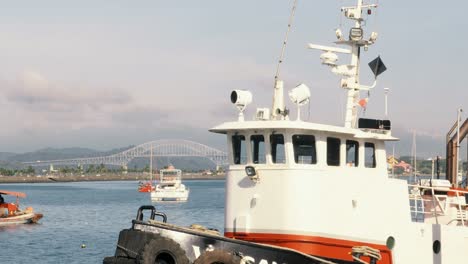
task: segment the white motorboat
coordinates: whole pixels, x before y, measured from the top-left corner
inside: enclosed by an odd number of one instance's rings
[[[151,199],[153,202],[160,201],[187,201],[189,194],[189,190],[182,182],[182,171],[179,169],[175,169],[172,165],[168,169],[164,169],[160,170],[160,180],[152,192],[151,190]]]

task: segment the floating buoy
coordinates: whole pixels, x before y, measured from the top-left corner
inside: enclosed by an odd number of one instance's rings
[[[82,243],[81,246],[81,248],[86,248],[86,244]]]

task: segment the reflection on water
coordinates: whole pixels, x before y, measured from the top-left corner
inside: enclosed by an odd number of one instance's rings
[[[24,192],[29,196],[21,200],[21,207],[32,206],[36,211],[45,214],[38,225],[23,225],[4,227],[0,227],[0,248],[2,253],[0,263],[61,263],[102,263],[103,258],[114,254],[119,231],[130,227],[132,219],[136,217],[138,207],[144,204],[151,204],[149,193],[141,193],[137,192],[138,182],[85,182],[81,183],[13,184],[1,185],[0,189]],[[224,205],[224,181],[184,181],[191,191],[189,201],[184,203],[155,203],[157,210],[166,213],[170,223],[186,226],[195,223],[222,230]],[[86,248],[81,248],[82,244],[86,244]]]

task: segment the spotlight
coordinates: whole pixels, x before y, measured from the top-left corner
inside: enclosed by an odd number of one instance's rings
[[[335,66],[338,59],[338,55],[331,51],[326,51],[328,52],[324,52],[320,57],[321,61],[322,59],[322,64],[330,66]]]
[[[233,90],[230,97],[231,98],[231,102],[237,106],[239,110],[239,111],[243,111],[247,105],[251,103],[252,101],[252,94],[250,91],[240,90]]]
[[[357,41],[362,40],[363,36],[363,32],[362,28],[351,28],[350,31],[349,36],[350,40],[355,41]]]
[[[300,84],[289,92],[289,96],[292,102],[296,104],[297,106],[297,119],[299,122],[300,118],[300,106],[302,106],[308,103],[310,99],[310,89],[304,84]]]
[[[291,100],[293,103],[298,105],[301,106],[309,102],[310,96],[310,89],[304,84],[300,84],[289,92],[289,96]]]
[[[372,32],[369,39],[370,40],[368,41],[373,43],[377,40],[378,34],[377,32]]]
[[[242,121],[243,119],[243,111],[245,110],[246,106],[252,102],[252,94],[250,91],[240,90],[235,90],[231,92],[231,96],[230,97],[231,101],[238,109],[240,113],[239,114],[239,120]]]
[[[343,40],[343,38],[342,31],[340,29],[336,29],[335,33],[338,40]]]

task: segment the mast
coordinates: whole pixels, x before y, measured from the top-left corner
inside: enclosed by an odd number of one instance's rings
[[[417,157],[416,140],[416,134],[414,130],[413,129],[413,134],[412,151],[413,169],[414,179],[416,183],[417,175]]]
[[[283,82],[280,78],[280,67],[283,60],[288,39],[289,33],[291,29],[297,5],[297,0],[294,0],[291,12],[288,23],[288,27],[286,32],[277,66],[275,77],[274,91],[273,98],[273,102],[271,116],[275,120],[279,115],[282,120],[288,114],[285,108],[284,97],[284,89]]]
[[[461,114],[463,110],[460,107],[457,111],[457,132],[456,151],[456,159],[457,157],[455,168],[455,187],[458,187],[459,182],[458,177],[459,171],[460,165],[459,167],[460,159],[459,155],[460,151],[460,130]]]
[[[367,50],[370,45],[374,44],[377,38],[377,32],[372,32],[368,40],[364,39],[364,32],[362,28],[363,22],[365,21],[362,15],[363,9],[367,8],[367,14],[370,15],[372,13],[371,8],[377,8],[376,4],[363,5],[363,0],[357,0],[356,6],[346,7],[342,7],[341,10],[346,18],[354,21],[354,27],[350,28],[348,40],[344,38],[340,28],[335,31],[338,40],[334,44],[343,45],[347,45],[351,49],[346,49],[324,46],[313,44],[309,44],[309,48],[320,50],[324,52],[320,57],[324,65],[330,66],[333,73],[342,76],[341,83],[341,87],[347,90],[346,110],[344,127],[351,128],[356,128],[358,107],[358,103],[361,90],[368,91],[376,86],[376,81],[370,86],[365,86],[360,83],[360,59],[361,47]],[[338,57],[336,53],[351,54],[350,64],[344,65],[337,65]],[[386,69],[379,57],[373,67],[373,71],[376,77]]]
[[[153,182],[152,171],[153,171],[152,167],[153,157],[153,146],[151,143],[150,152],[150,182],[152,187]]]

